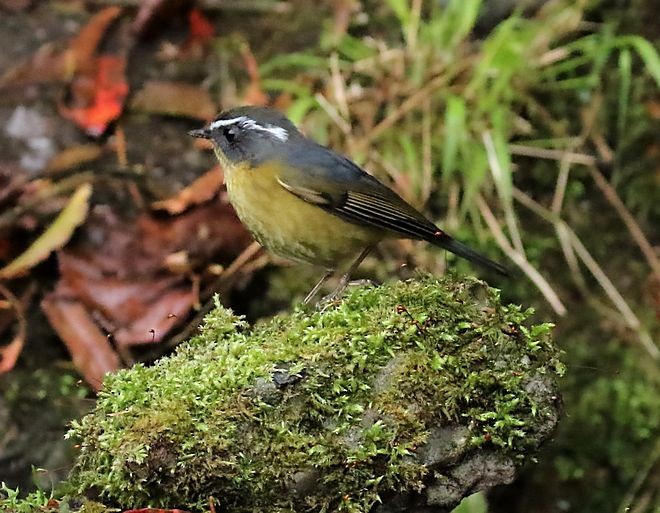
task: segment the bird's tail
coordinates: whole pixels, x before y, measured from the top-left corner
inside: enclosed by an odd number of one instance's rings
[[[493,261],[448,235],[443,233],[439,236],[433,238],[430,242],[459,256],[467,260],[483,267],[497,272],[502,275],[506,276],[510,275],[508,269],[503,265]]]

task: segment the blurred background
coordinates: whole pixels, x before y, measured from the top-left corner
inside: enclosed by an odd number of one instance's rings
[[[0,0],[0,481],[13,488],[51,490],[69,471],[76,449],[64,437],[68,422],[90,409],[105,373],[140,362],[151,362],[193,334],[215,295],[252,322],[293,307],[319,277],[319,270],[290,264],[263,253],[236,219],[223,191],[222,172],[205,142],[189,138],[186,131],[201,127],[222,109],[244,104],[272,105],[288,114],[306,134],[354,159],[449,232],[516,270],[509,280],[482,274],[509,301],[535,308],[538,320],[552,321],[568,370],[562,383],[564,414],[556,435],[515,483],[472,498],[459,507],[463,512],[660,512],[660,263],[658,259],[660,239],[660,9],[653,0],[335,0],[321,3],[308,0],[52,0]],[[407,278],[422,270],[442,275],[449,267],[461,275],[482,271],[424,244],[402,241],[383,245],[363,264],[359,275],[381,281]]]

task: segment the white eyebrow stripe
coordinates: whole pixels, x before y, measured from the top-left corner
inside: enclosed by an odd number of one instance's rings
[[[270,134],[276,138],[284,142],[288,140],[289,135],[286,129],[272,125],[262,126],[254,120],[246,116],[239,116],[239,117],[223,120],[216,120],[209,125],[209,129],[213,130],[220,127],[238,124],[244,128],[262,131]]]
[[[240,116],[235,118],[223,120],[218,120],[214,121],[209,125],[209,129],[213,130],[220,127],[235,124],[248,119],[248,118],[244,116]]]

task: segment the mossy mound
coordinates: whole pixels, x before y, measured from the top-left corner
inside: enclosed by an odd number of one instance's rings
[[[80,494],[95,488],[104,499],[123,507],[159,506],[202,510],[213,496],[226,512],[297,511],[364,511],[393,494],[414,494],[426,489],[468,453],[483,456],[492,452],[517,464],[528,458],[557,421],[556,397],[548,393],[552,379],[562,368],[550,339],[548,323],[530,327],[523,324],[532,312],[500,303],[497,291],[476,280],[422,277],[416,280],[353,290],[340,302],[319,312],[299,310],[252,327],[219,305],[206,319],[200,335],[151,367],[138,366],[108,377],[94,412],[72,427],[71,435],[81,440],[81,453],[70,481]],[[429,438],[439,438],[448,453],[441,458],[431,456]],[[460,427],[461,442],[443,440],[442,428]]]

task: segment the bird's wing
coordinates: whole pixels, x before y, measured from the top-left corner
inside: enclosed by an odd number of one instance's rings
[[[281,186],[298,197],[350,222],[370,225],[377,228],[393,232],[408,238],[431,240],[444,235],[435,225],[386,186],[347,159],[320,146],[316,146],[313,151],[308,151],[300,155],[293,155],[281,169],[277,179]]]

